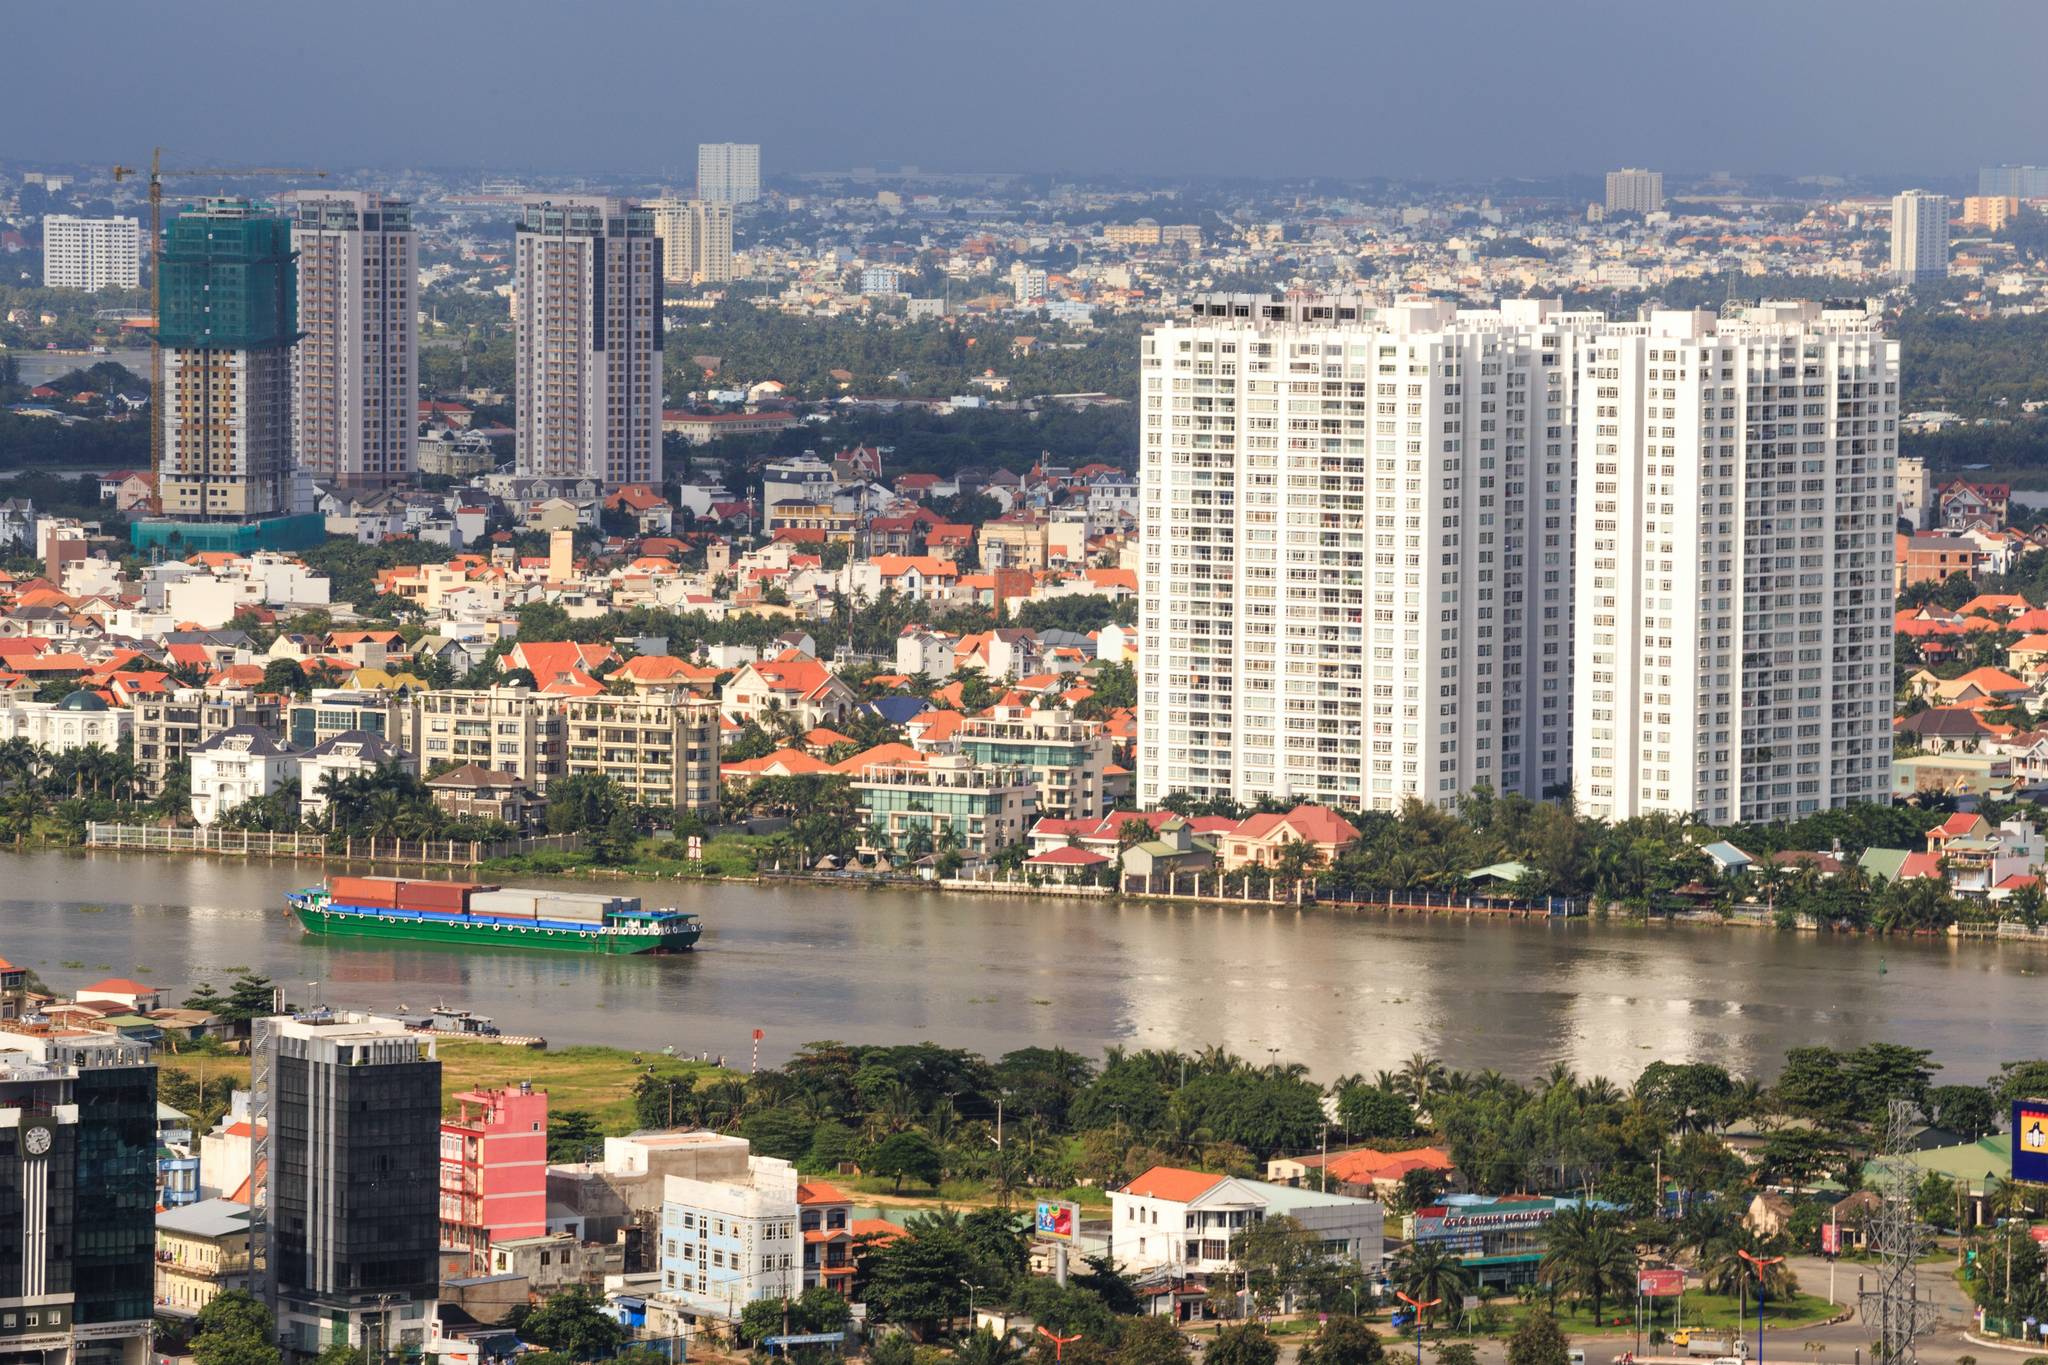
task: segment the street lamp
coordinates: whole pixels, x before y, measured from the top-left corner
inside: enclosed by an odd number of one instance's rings
[[[1397,1291],[1397,1297],[1412,1306],[1416,1313],[1416,1365],[1422,1365],[1423,1330],[1422,1317],[1424,1311],[1440,1304],[1443,1300],[1439,1298],[1426,1301],[1422,1301],[1412,1297],[1404,1291]]]
[[[1037,1333],[1054,1343],[1056,1365],[1063,1359],[1063,1351],[1064,1345],[1080,1340],[1083,1335],[1078,1333],[1062,1337],[1052,1332],[1042,1325],[1038,1325],[1036,1329]]]
[[[1764,1304],[1766,1293],[1765,1278],[1767,1267],[1784,1262],[1783,1256],[1765,1258],[1753,1255],[1746,1250],[1738,1249],[1738,1256],[1755,1271],[1759,1288],[1758,1297],[1758,1336],[1756,1365],[1763,1365],[1764,1353]]]
[[[971,1335],[975,1329],[975,1295],[980,1287],[962,1277],[958,1282],[969,1290],[969,1316],[968,1330]]]

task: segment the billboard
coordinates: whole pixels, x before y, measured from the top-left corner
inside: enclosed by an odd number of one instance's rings
[[[1077,1239],[1079,1224],[1079,1205],[1071,1202],[1040,1201],[1036,1203],[1035,1230],[1039,1238],[1071,1245]]]
[[[1682,1293],[1684,1278],[1683,1270],[1673,1268],[1658,1268],[1639,1271],[1638,1284],[1639,1294],[1644,1297],[1676,1297]]]
[[[2029,1182],[2048,1182],[2048,1100],[2023,1099],[2014,1102],[2011,1125],[2011,1175],[2014,1180]]]

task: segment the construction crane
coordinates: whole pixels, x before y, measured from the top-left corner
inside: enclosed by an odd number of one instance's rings
[[[161,299],[159,277],[161,246],[162,183],[165,178],[273,176],[308,176],[326,178],[326,170],[291,167],[201,168],[164,169],[161,164],[163,148],[153,147],[148,172],[148,190],[151,296],[151,473],[161,477],[165,414],[162,349],[156,337],[161,325]],[[115,183],[143,173],[140,168],[118,165],[111,168]]]

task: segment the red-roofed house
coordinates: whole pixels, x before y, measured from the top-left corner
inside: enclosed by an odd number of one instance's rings
[[[1359,838],[1359,831],[1339,814],[1325,807],[1305,804],[1283,814],[1258,813],[1244,819],[1222,839],[1221,851],[1225,871],[1249,865],[1272,866],[1284,845],[1297,841],[1311,844],[1319,856],[1320,865],[1327,866]]]
[[[834,767],[821,758],[797,748],[784,748],[755,759],[738,760],[721,765],[721,774],[724,780],[744,785],[760,778],[803,775],[830,772]]]
[[[1171,1266],[1183,1280],[1172,1310],[1180,1317],[1197,1310],[1209,1276],[1229,1276],[1235,1271],[1230,1248],[1235,1235],[1272,1213],[1286,1212],[1313,1232],[1332,1256],[1351,1262],[1378,1255],[1383,1233],[1383,1207],[1378,1201],[1192,1170],[1155,1166],[1110,1195],[1119,1260],[1135,1271]]]
[[[127,978],[109,978],[78,989],[75,997],[80,1003],[107,1002],[116,1004],[133,1013],[147,1013],[161,1007],[161,991],[157,988]]]
[[[1445,1190],[1459,1190],[1463,1183],[1450,1156],[1438,1147],[1422,1147],[1388,1154],[1369,1148],[1356,1148],[1327,1154],[1275,1158],[1266,1164],[1266,1178],[1276,1183],[1318,1189],[1326,1187],[1336,1192],[1364,1198],[1382,1198],[1392,1193],[1410,1170],[1424,1170],[1436,1175]]]
[[[533,674],[537,691],[551,695],[586,696],[600,694],[604,688],[592,676],[595,670],[618,659],[617,653],[610,645],[567,642],[521,642],[506,655],[507,670],[525,668]]]
[[[699,665],[669,655],[640,655],[630,660],[609,675],[609,680],[626,682],[639,692],[661,689],[685,688],[707,696],[715,692],[720,670],[707,665]]]
[[[1026,868],[1061,873],[1093,870],[1112,861],[1111,855],[1079,847],[1060,845],[1029,856],[1023,864]]]
[[[798,1222],[803,1241],[803,1288],[826,1285],[849,1295],[855,1270],[852,1201],[843,1191],[825,1181],[800,1181],[797,1190]]]
[[[772,730],[791,717],[805,730],[839,722],[856,707],[859,699],[853,690],[814,658],[792,649],[770,660],[758,661],[744,665],[720,690],[721,709],[738,722],[754,721]]]

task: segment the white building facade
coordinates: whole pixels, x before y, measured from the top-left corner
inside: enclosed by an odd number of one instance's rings
[[[1138,1271],[1168,1267],[1192,1276],[1227,1275],[1235,1268],[1234,1243],[1244,1232],[1270,1216],[1290,1217],[1319,1239],[1330,1257],[1375,1269],[1383,1252],[1384,1210],[1380,1202],[1256,1180],[1156,1166],[1111,1195],[1111,1243],[1119,1263]]]
[[[697,198],[729,204],[752,203],[760,198],[760,148],[758,144],[711,143],[698,145]]]
[[[416,248],[408,203],[363,190],[301,194],[293,207],[293,244],[297,259],[299,340],[294,350],[294,454],[296,466],[319,480],[355,487],[382,487],[408,480],[413,473],[418,394]]]
[[[111,288],[139,288],[141,280],[141,242],[139,221],[130,217],[89,217],[51,213],[43,219],[43,288],[96,292]]]
[[[1890,249],[1891,274],[1902,283],[1910,285],[1946,279],[1949,274],[1949,240],[1950,204],[1946,196],[1910,189],[1893,198]]]
[[[1607,213],[1630,212],[1645,214],[1661,211],[1664,204],[1662,172],[1637,168],[1625,168],[1606,173],[1604,207]]]
[[[656,232],[663,244],[664,281],[677,284],[725,283],[733,279],[733,211],[731,203],[702,199],[661,199],[649,205],[654,214]]]
[[[688,1318],[733,1321],[755,1300],[794,1297],[802,1292],[802,1241],[798,1226],[798,1177],[793,1165],[781,1159],[749,1155],[745,1176],[705,1179],[669,1174],[663,1182],[659,1296]]]
[[[1440,302],[1376,308],[1354,299],[1285,300],[1238,294],[1201,300],[1193,320],[1157,329],[1143,342],[1139,707],[1138,801],[1148,806],[1177,791],[1249,801],[1268,795],[1390,810],[1409,797],[1443,803],[1478,785],[1537,796],[1565,781],[1569,757],[1574,388],[1577,354],[1605,320],[1534,299],[1463,314]]]
[[[1797,819],[1816,810],[1889,798],[1891,768],[1893,549],[1899,350],[1862,311],[1831,312],[1804,302],[1760,305],[1742,319],[1718,319],[1709,311],[1657,313],[1647,324],[1617,325],[1593,344],[1579,392],[1580,451],[1573,758],[1574,795],[1581,813],[1614,821],[1650,811],[1694,812],[1711,824]]]
[[[583,197],[527,202],[517,228],[515,249],[516,461],[521,476],[597,478],[608,486],[657,481],[660,471],[662,249],[651,210],[625,200]]]
[[[217,733],[189,752],[190,809],[195,822],[206,827],[245,802],[267,796],[282,789],[297,787],[300,753],[255,725],[238,725]]]

